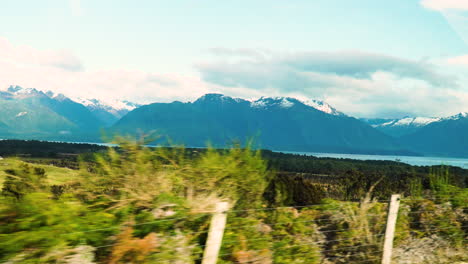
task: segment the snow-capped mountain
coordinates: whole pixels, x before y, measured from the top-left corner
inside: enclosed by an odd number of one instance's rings
[[[5,90],[0,91],[0,98],[11,100],[17,99],[36,98],[47,98],[55,101],[62,102],[69,101],[77,103],[85,107],[98,119],[107,126],[114,124],[120,118],[130,111],[140,106],[141,105],[127,101],[111,100],[113,99],[106,100],[79,98],[70,98],[63,94],[50,91],[43,91],[33,88],[25,88],[12,85]]]
[[[35,96],[48,96],[43,92],[34,88],[23,88],[19,86],[15,86],[11,85],[6,90],[0,91],[0,96],[4,99],[8,99],[23,98]]]
[[[141,105],[137,104],[128,101],[110,100],[105,101],[103,100],[95,99],[91,99],[77,98],[76,101],[90,108],[100,108],[108,110],[109,112],[113,112],[117,113],[119,111],[130,111],[140,106]]]
[[[295,98],[289,97],[261,97],[255,100],[249,100],[227,96],[220,94],[212,93],[210,94],[206,94],[197,99],[194,103],[198,103],[202,102],[206,103],[213,102],[227,104],[238,103],[248,105],[253,108],[260,109],[264,109],[285,108],[283,109],[291,108],[294,106],[306,107],[310,107],[327,114],[336,115],[345,115],[341,112],[340,112],[325,102],[317,100],[300,100]]]
[[[0,92],[0,135],[4,138],[12,137],[16,138],[39,139],[53,139],[57,140],[62,139],[65,135],[70,138],[76,139],[77,137],[84,138],[83,134],[96,133],[103,124],[84,106],[73,101],[61,94],[57,94],[50,92],[45,92],[32,88],[23,88],[19,86],[11,86]]]
[[[234,98],[220,94],[207,94],[192,102],[155,103],[137,108],[126,115],[110,129],[117,133],[129,134],[156,131],[164,137],[168,137],[175,142],[197,147],[204,146],[207,141],[218,147],[226,146],[236,140],[243,141],[258,134],[257,142],[264,148],[295,151],[318,151],[349,153],[404,153],[404,148],[398,145],[395,140],[358,120],[335,111],[329,111],[332,107],[325,107],[326,103],[319,103],[311,105],[290,97],[265,97],[251,101],[238,98]]]
[[[440,121],[441,119],[442,118],[432,117],[407,117],[400,119],[395,119],[381,124],[371,125],[374,127],[397,127],[397,126],[401,127],[406,126],[410,126],[419,127],[427,125],[431,123]]]
[[[429,155],[468,156],[468,113],[463,112],[449,117],[407,117],[399,119],[363,119],[359,121],[340,112],[325,102],[316,100],[300,100],[290,97],[264,97],[254,100],[234,98],[220,94],[207,94],[192,102],[155,103],[150,105],[142,106],[126,101],[99,99],[82,99],[70,98],[63,94],[16,86],[11,86],[0,91],[0,138],[37,139],[79,141],[98,141],[100,137],[100,129],[104,128],[116,133],[131,133],[139,129],[150,132],[156,130],[177,142],[184,143],[191,146],[204,146],[207,140],[219,146],[237,140],[241,140],[258,135],[258,141],[262,147],[279,150],[377,154],[402,153],[423,153]]]
[[[81,98],[74,98],[73,100],[83,105],[89,109],[95,116],[101,120],[107,125],[112,125],[118,120],[126,114],[132,110],[140,106],[140,105],[128,101],[110,100],[89,99]]]
[[[274,106],[277,106],[285,108],[289,108],[295,105],[302,105],[309,106],[315,109],[328,114],[335,115],[345,115],[334,108],[325,102],[317,100],[313,100],[301,101],[301,100],[289,97],[262,97],[259,99],[251,102],[251,106],[257,108],[266,108]]]
[[[463,119],[468,117],[468,113],[466,112],[459,112],[461,113],[447,117],[443,118],[442,117],[440,121],[454,120],[458,120]]]
[[[258,108],[263,108],[265,109],[273,107],[289,108],[295,105],[295,104],[297,100],[292,98],[282,97],[262,97],[259,99],[251,102],[251,107]]]
[[[6,89],[0,91],[0,116],[1,130],[13,133],[30,133],[39,135],[44,134],[69,134],[92,130],[97,131],[98,128],[110,126],[127,113],[140,105],[126,101],[87,99],[72,99],[63,94],[57,93],[50,91],[43,91],[33,88],[26,88],[11,85]]]
[[[468,114],[464,112],[458,114],[444,118],[421,127],[413,133],[401,137],[400,142],[405,145],[424,153],[435,156],[468,157]]]
[[[315,108],[316,109],[329,114],[334,115],[344,115],[344,113],[340,112],[327,103],[323,101],[315,100],[307,100],[309,101],[304,101],[304,104],[308,105]]]
[[[368,123],[373,127],[385,133],[394,137],[399,137],[411,134],[419,130],[419,129],[434,123],[441,122],[449,120],[457,120],[463,118],[467,118],[468,114],[464,112],[451,116],[445,117],[406,117],[399,119],[360,119]]]

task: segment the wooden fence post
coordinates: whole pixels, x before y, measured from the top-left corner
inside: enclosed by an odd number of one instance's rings
[[[400,195],[395,194],[391,196],[388,213],[386,227],[385,238],[383,247],[382,264],[391,264],[393,245],[394,235],[396,224],[400,201]]]
[[[225,228],[227,217],[226,212],[229,208],[229,204],[226,202],[220,202],[216,204],[216,209],[211,221],[207,240],[206,243],[203,257],[202,264],[216,264],[219,253],[221,246]]]

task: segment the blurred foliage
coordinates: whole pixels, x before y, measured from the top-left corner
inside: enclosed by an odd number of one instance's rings
[[[200,263],[207,237],[211,213],[217,202],[228,201],[230,207],[219,263],[351,263],[361,261],[378,264],[386,219],[387,203],[375,199],[388,193],[383,188],[389,181],[388,176],[376,174],[370,178],[364,169],[345,167],[343,176],[293,174],[289,175],[265,159],[265,152],[251,149],[250,145],[242,147],[236,144],[225,150],[209,148],[203,151],[176,146],[169,148],[145,146],[146,141],[123,137],[116,137],[114,143],[120,147],[82,157],[79,161],[79,172],[72,177],[63,169],[63,181],[50,182],[48,166],[20,163],[6,170],[0,198],[0,263]],[[413,195],[403,200],[397,223],[396,246],[404,245],[413,239],[420,239],[436,235],[455,248],[463,247],[467,223],[467,189],[459,187],[454,181],[448,168],[439,168],[424,174],[415,172],[398,183],[404,193]]]

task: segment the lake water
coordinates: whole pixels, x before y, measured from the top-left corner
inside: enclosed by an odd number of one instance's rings
[[[320,157],[339,158],[345,159],[368,160],[382,160],[397,161],[417,166],[447,165],[455,166],[463,168],[468,170],[468,158],[461,158],[439,157],[415,156],[405,156],[383,155],[376,155],[354,154],[328,153],[304,152],[280,151],[274,151],[276,152],[305,155],[312,156]],[[77,143],[94,144],[104,146],[117,146],[114,144],[103,143],[85,142],[67,142],[70,143]],[[60,141],[50,141],[53,142],[62,142]]]
[[[373,155],[351,154],[327,153],[299,152],[287,152],[281,151],[282,153],[286,153],[306,155],[320,157],[341,158],[345,159],[368,160],[383,160],[396,161],[396,160],[412,165],[420,166],[443,165],[448,165],[455,166],[463,168],[468,169],[468,159],[462,158],[439,157],[411,156],[402,156],[380,155]]]

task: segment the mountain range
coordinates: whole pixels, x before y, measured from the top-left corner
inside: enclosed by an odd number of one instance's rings
[[[373,127],[397,139],[399,143],[409,149],[426,155],[439,156],[468,157],[468,113],[463,112],[449,117],[407,117],[400,119],[361,119]]]
[[[173,141],[195,147],[205,146],[208,141],[215,146],[224,146],[234,141],[246,141],[249,137],[256,136],[256,141],[264,148],[288,151],[303,151],[359,153],[400,153],[407,152],[393,138],[352,117],[347,116],[328,105],[322,102],[315,101],[305,102],[292,98],[283,97],[269,98],[261,98],[255,101],[249,101],[217,94],[207,94],[193,102],[156,103],[143,106],[132,111],[117,122],[112,128],[113,132],[128,134],[156,131],[160,134],[169,136]]]
[[[264,97],[251,101],[218,94],[207,94],[192,102],[155,103],[147,105],[141,105],[126,101],[73,98],[51,92],[45,92],[32,88],[23,88],[11,85],[8,89],[0,91],[0,138],[37,139],[71,141],[100,141],[100,130],[104,129],[108,133],[135,134],[155,132],[162,136],[169,138],[174,142],[193,147],[205,146],[208,142],[217,147],[223,147],[234,142],[244,142],[252,137],[260,147],[275,150],[287,151],[353,153],[369,154],[432,155],[468,157],[468,114],[462,113],[449,117],[407,117],[399,119],[357,119],[337,110],[325,102],[316,100],[303,101],[288,97]]]
[[[111,126],[126,114],[130,111],[140,106],[140,104],[133,103],[128,101],[123,101],[113,100],[106,102],[96,99],[92,99],[76,98],[75,101],[83,105],[97,118],[106,126]]]
[[[391,136],[398,138],[402,136],[410,134],[415,132],[421,128],[431,123],[441,121],[445,118],[431,117],[405,117],[398,119],[382,119],[378,118],[374,119],[368,119],[362,118],[361,120],[368,123],[373,127]]]
[[[56,94],[50,91],[45,92],[32,88],[24,88],[17,86],[10,86],[6,90],[0,91],[0,137],[5,138],[36,139],[55,140],[90,140],[94,141],[99,140],[99,130],[104,127],[112,125],[116,121],[128,112],[138,106],[134,104],[122,102],[115,107],[98,100],[88,100],[86,105],[81,99],[72,99],[62,94]]]

